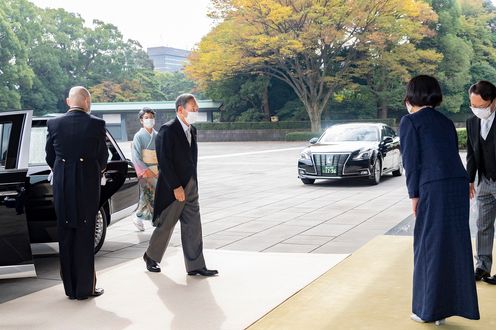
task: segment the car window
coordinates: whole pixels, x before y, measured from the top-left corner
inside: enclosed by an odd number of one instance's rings
[[[387,134],[387,136],[396,137],[396,132],[390,127],[385,127]]]
[[[5,170],[5,166],[7,158],[10,135],[12,127],[12,123],[10,122],[0,123],[0,168]]]
[[[356,141],[379,141],[379,131],[377,127],[373,126],[359,126],[339,125],[335,125],[328,129],[325,133],[320,142],[323,143],[341,142]]]
[[[30,143],[29,154],[29,166],[42,165],[46,165],[45,156],[46,156],[45,149],[46,142],[47,136],[47,127],[32,127]]]
[[[33,127],[31,133],[31,137],[29,153],[29,165],[32,166],[47,165],[45,158],[46,156],[45,148],[47,137],[47,126],[41,127]],[[115,160],[120,160],[120,157],[116,149],[111,142],[107,136],[106,141],[109,154],[108,161]]]

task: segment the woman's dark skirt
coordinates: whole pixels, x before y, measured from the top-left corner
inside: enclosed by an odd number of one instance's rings
[[[414,262],[412,311],[423,320],[429,322],[443,319],[452,316],[459,316],[470,319],[479,319],[478,302],[474,274],[471,239],[469,225],[469,181],[465,178],[454,178],[426,183],[420,187],[420,197],[414,231]]]

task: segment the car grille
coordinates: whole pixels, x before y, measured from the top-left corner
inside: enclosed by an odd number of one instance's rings
[[[330,177],[335,176],[341,176],[343,173],[344,165],[350,154],[313,154],[314,163],[317,171],[317,175],[322,176]],[[325,173],[325,168],[332,167],[336,169],[336,173]]]

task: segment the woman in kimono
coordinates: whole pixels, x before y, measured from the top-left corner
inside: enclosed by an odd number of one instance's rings
[[[408,193],[412,203],[413,214],[416,218],[414,232],[414,258],[412,320],[419,322],[434,322],[438,325],[445,323],[445,319],[454,315],[475,320],[479,319],[478,301],[473,270],[471,238],[469,227],[469,179],[459,156],[457,133],[452,121],[434,109],[442,103],[442,93],[438,80],[429,76],[419,76],[412,79],[407,86],[405,104],[409,114],[403,117],[400,124],[400,136],[403,164],[405,169]]]
[[[155,190],[158,174],[158,163],[155,148],[155,139],[158,132],[154,130],[155,120],[155,112],[149,108],[144,108],[139,112],[139,117],[142,127],[135,135],[132,144],[132,161],[135,167],[139,179],[140,191],[140,195],[137,210],[133,221],[138,230],[145,231],[144,221],[151,221],[153,216],[153,207]]]

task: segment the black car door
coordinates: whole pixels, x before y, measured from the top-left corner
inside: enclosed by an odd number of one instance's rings
[[[25,197],[28,167],[29,145],[32,116],[32,111],[5,112],[0,114],[0,253],[0,279],[36,276],[30,244],[25,208]]]
[[[128,206],[134,207],[138,199],[138,180],[133,166],[125,157],[110,133],[107,133],[107,146],[109,150],[109,158],[105,173],[106,184],[102,188],[102,203],[111,198],[110,208],[110,213],[114,215],[118,212],[130,207]]]

